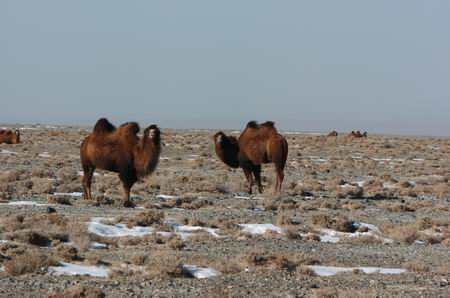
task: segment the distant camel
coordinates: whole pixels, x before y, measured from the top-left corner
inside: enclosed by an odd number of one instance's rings
[[[367,132],[364,132],[362,135],[361,132],[359,130],[355,132],[353,130],[350,135],[351,136],[355,138],[360,138],[367,137]]]
[[[105,118],[101,118],[97,122],[91,134],[85,138],[80,147],[80,157],[84,175],[82,180],[85,199],[92,200],[91,191],[91,183],[93,174],[96,168],[118,173],[124,189],[123,200],[124,207],[130,207],[131,203],[129,198],[131,189],[134,183],[150,174],[155,170],[158,163],[161,150],[160,139],[160,131],[156,125],[151,125],[144,130],[142,139],[136,136],[140,129],[136,122],[128,122],[116,128]]]
[[[249,184],[248,191],[251,195],[253,183],[253,175],[256,180],[259,192],[262,193],[261,175],[261,164],[274,162],[277,176],[277,180],[274,190],[275,194],[280,191],[284,176],[283,171],[286,163],[288,152],[288,145],[286,139],[280,135],[274,126],[274,122],[268,121],[259,125],[256,121],[250,121],[240,136],[238,140],[232,136],[227,136],[221,131],[215,134],[214,139],[216,153],[220,160],[230,167],[235,168],[241,167]]]
[[[334,130],[328,134],[328,137],[337,137],[338,135],[338,133]]]
[[[0,130],[0,143],[12,144],[16,144],[20,142],[20,133],[17,129],[14,133],[10,130]]]

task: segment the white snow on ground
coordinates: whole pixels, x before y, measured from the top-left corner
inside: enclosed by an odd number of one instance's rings
[[[170,199],[177,198],[177,196],[168,195],[162,194],[155,196],[160,199]]]
[[[267,231],[271,231],[275,232],[279,234],[283,234],[284,233],[283,229],[272,224],[239,224],[239,226],[243,228],[243,231],[254,235],[260,235],[266,233]]]
[[[308,156],[311,161],[320,162],[327,162],[327,160],[325,159],[319,158],[316,156]]]
[[[353,183],[358,185],[359,187],[363,187],[363,186],[365,183],[365,181],[355,181],[357,182],[353,182]]]
[[[65,196],[80,197],[84,194],[80,192],[64,193],[56,192],[54,193],[53,194],[53,195],[60,196]]]
[[[2,154],[12,154],[17,155],[21,153],[14,152],[9,150],[3,150],[3,148],[0,152]]]
[[[153,233],[155,229],[148,227],[143,227],[137,226],[129,228],[124,224],[107,225],[99,222],[103,218],[92,218],[92,221],[88,223],[88,232],[95,234],[99,236],[108,237],[113,237],[134,236],[141,237]]]
[[[411,180],[409,181],[408,182],[411,187],[416,187],[417,185],[418,184],[414,181]]]
[[[129,228],[124,224],[118,224],[110,225],[104,224],[99,221],[104,220],[109,220],[105,218],[92,218],[88,225],[88,232],[95,234],[99,236],[110,237],[114,237],[133,236],[140,237],[154,233],[155,229],[151,227],[146,227],[136,226]],[[198,226],[192,226],[182,225],[169,221],[165,222],[172,227],[175,234],[179,236],[182,240],[186,240],[189,236],[193,236],[198,231],[203,230],[207,232],[216,237],[224,237],[216,233],[218,229],[209,228]],[[156,233],[164,236],[168,237],[173,233],[167,232],[158,232]]]
[[[434,150],[438,150],[439,148],[440,147],[430,145],[428,146],[427,147]]]
[[[92,249],[104,249],[108,246],[107,245],[102,243],[96,242],[91,242],[90,247]]]
[[[5,267],[3,266],[1,267],[0,268],[0,272],[4,272],[5,271]]]
[[[163,160],[171,160],[171,158],[167,157],[161,157],[158,159]]]
[[[391,189],[393,188],[397,188],[393,183],[389,182],[383,182],[382,186],[385,188]]]
[[[49,157],[52,155],[47,152],[44,152],[40,154],[37,156],[44,157]]]
[[[239,199],[250,199],[250,197],[244,196],[234,196],[234,198]]]
[[[179,236],[182,240],[186,240],[189,236],[191,236],[195,235],[195,232],[202,230],[207,232],[215,237],[222,237],[221,235],[217,234],[218,229],[209,228],[198,226],[194,226],[182,225],[172,222],[165,222],[170,225],[174,230],[175,234]]]
[[[351,156],[352,159],[362,159],[362,156]]]
[[[307,267],[311,268],[318,276],[331,276],[343,272],[350,272],[357,269],[369,274],[371,273],[392,274],[399,274],[403,273],[407,271],[406,269],[396,268],[369,267],[345,267],[323,266],[316,266],[312,265]]]
[[[84,172],[83,171],[79,171],[77,172],[78,176],[84,176]],[[93,176],[98,176],[101,174],[94,172]]]
[[[390,161],[393,159],[389,158],[370,158],[371,160],[376,161],[384,162],[386,161]]]
[[[52,266],[48,268],[48,273],[59,275],[86,275],[98,277],[107,277],[109,272],[108,268],[97,266],[87,266],[68,263],[64,262],[60,262],[60,266]]]
[[[212,268],[198,267],[194,265],[190,265],[186,264],[181,266],[184,267],[182,268],[191,274],[196,278],[200,278],[199,279],[203,278],[207,278],[214,277],[220,275],[220,273],[213,269]]]
[[[44,204],[38,203],[34,201],[15,201],[6,203],[8,205],[15,206],[49,206],[54,204]],[[5,203],[1,203],[4,204],[6,204]]]
[[[424,159],[418,158],[414,158],[413,161],[417,162],[421,162],[425,160]]]
[[[341,237],[346,237],[350,238],[354,237],[371,236],[383,241],[383,243],[391,243],[394,241],[391,239],[385,238],[379,229],[379,228],[371,224],[356,222],[352,224],[357,228],[361,227],[365,227],[369,230],[366,232],[356,232],[352,233],[346,232],[340,232],[333,230],[329,229],[325,229],[321,230],[320,238],[321,242],[338,243]]]

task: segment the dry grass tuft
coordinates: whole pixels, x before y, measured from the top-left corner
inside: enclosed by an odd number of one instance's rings
[[[68,288],[64,290],[58,291],[54,291],[49,294],[48,298],[101,298],[105,297],[105,294],[99,289],[92,286],[86,285],[76,285]]]
[[[133,217],[126,220],[126,225],[130,228],[134,226],[141,226],[145,227],[150,226],[156,224],[162,224],[162,222],[164,218],[164,214],[162,211],[154,210],[150,210],[139,213]]]
[[[313,214],[312,220],[313,224],[320,227],[324,228],[331,229],[341,232],[348,232],[352,233],[356,231],[357,229],[353,224],[353,222],[348,219],[344,217],[335,217],[333,218],[328,215],[324,213]]]
[[[147,258],[145,265],[145,274],[150,278],[164,278],[187,277],[191,277],[191,275],[183,269],[181,259],[178,255],[170,251],[156,251],[151,255]]]
[[[427,265],[421,262],[417,261],[413,261],[406,264],[406,268],[410,271],[417,272],[428,272],[430,271],[430,267]]]
[[[36,251],[30,251],[26,253],[18,256],[17,256],[6,262],[4,266],[6,274],[12,276],[18,276],[30,273],[46,272],[47,268],[50,266],[57,265],[56,259],[52,256],[47,255]]]

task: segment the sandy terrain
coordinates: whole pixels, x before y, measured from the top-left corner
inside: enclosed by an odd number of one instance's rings
[[[323,135],[282,132],[289,142],[289,154],[281,195],[272,195],[274,177],[273,165],[263,165],[264,194],[246,195],[243,171],[229,169],[216,158],[212,140],[215,130],[162,130],[163,147],[159,166],[154,174],[132,188],[132,199],[137,208],[120,207],[121,186],[117,174],[96,170],[92,191],[98,202],[89,202],[82,199],[79,147],[90,128],[0,125],[9,129],[21,129],[22,143],[17,145],[0,144],[0,297],[150,297],[445,297],[450,297],[450,138],[370,136],[366,139],[328,138]]]

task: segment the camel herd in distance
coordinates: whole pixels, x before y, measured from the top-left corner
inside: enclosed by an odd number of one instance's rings
[[[161,132],[157,125],[152,124],[144,129],[143,135],[139,138],[140,125],[136,122],[128,122],[116,127],[105,118],[101,118],[96,123],[92,131],[82,142],[80,148],[80,160],[83,172],[82,183],[84,199],[92,200],[91,190],[92,178],[96,168],[117,173],[122,184],[123,190],[123,207],[133,207],[130,197],[131,188],[137,181],[143,179],[155,171],[161,154]],[[285,138],[276,130],[274,122],[268,121],[259,124],[255,121],[250,121],[238,138],[225,134],[221,131],[217,132],[213,137],[216,156],[225,164],[232,168],[241,168],[247,181],[248,187],[247,191],[250,195],[255,181],[259,192],[263,193],[263,187],[261,181],[261,164],[273,163],[275,168],[276,180],[274,187],[275,194],[280,192],[284,177],[284,171],[288,154],[288,144]],[[0,130],[0,143],[15,144],[20,143],[20,131]],[[360,138],[367,137],[367,132],[353,131],[348,136],[354,138]],[[337,138],[338,132],[332,131],[327,136]]]

